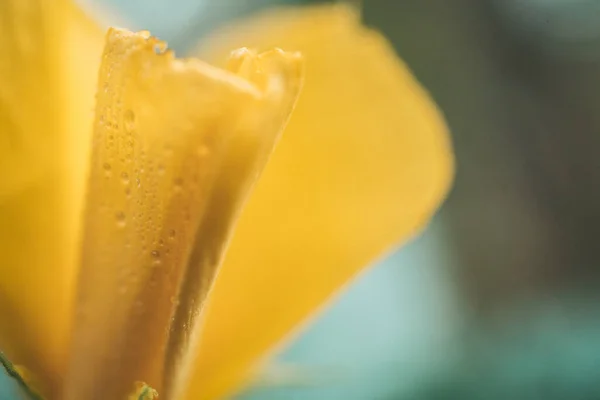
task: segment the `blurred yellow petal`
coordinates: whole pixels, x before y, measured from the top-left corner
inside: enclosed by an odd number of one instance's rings
[[[47,389],[53,390],[64,367],[76,256],[77,220],[80,213],[87,144],[91,131],[94,89],[101,50],[101,31],[81,12],[64,0],[3,0],[0,4],[0,46],[3,52],[0,63],[0,250],[2,257],[0,264],[0,345],[15,362],[26,365],[41,378]]]
[[[133,33],[123,30],[109,29],[99,76],[89,183],[84,221],[82,265],[78,285],[78,309],[65,397],[74,400],[94,398],[100,393],[107,399],[126,398],[133,382],[142,380],[157,390],[161,397],[170,398],[171,388],[179,385],[189,361],[187,356],[196,336],[197,318],[243,202],[271,152],[295,102],[301,81],[300,60],[298,56],[275,50],[259,54],[244,49],[234,53],[227,71],[196,60],[177,60],[164,42],[149,36],[148,32]]]
[[[306,81],[297,106],[278,146],[244,209],[207,305],[205,320],[192,378],[185,398],[190,400],[215,399],[229,394],[251,379],[263,358],[313,315],[361,270],[421,230],[446,196],[453,174],[453,159],[446,126],[434,103],[395,54],[390,44],[379,34],[362,26],[353,8],[339,6],[319,6],[307,8],[291,8],[271,11],[244,22],[237,22],[211,36],[199,53],[210,60],[219,60],[227,49],[241,45],[262,48],[274,46],[301,51],[306,57]]]

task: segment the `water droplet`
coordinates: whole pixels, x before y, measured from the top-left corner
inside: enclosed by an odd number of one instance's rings
[[[122,172],[121,177],[122,182],[124,185],[128,185],[130,183],[129,176],[127,172]]]
[[[128,199],[131,195],[131,189],[128,187],[125,188],[125,194],[127,198],[128,196]]]
[[[120,211],[116,213],[115,218],[116,216],[117,226],[121,228],[125,227],[126,223],[126,216],[124,212]]]
[[[111,173],[111,165],[108,163],[104,163],[103,165],[103,169],[106,177],[110,177]]]
[[[140,188],[141,184],[140,178],[138,177],[136,177],[136,180],[137,188]]]
[[[170,229],[169,235],[169,239],[174,240],[176,236],[176,232],[173,228],[171,231]]]
[[[158,164],[157,167],[157,171],[159,175],[164,175],[165,171],[165,168],[163,164]]]
[[[131,133],[135,128],[135,115],[133,111],[129,109],[124,112],[123,118],[124,126],[124,127],[127,133]]]
[[[159,251],[157,250],[153,250],[151,253],[151,254],[153,261],[154,264],[160,264],[161,262],[161,256]]]
[[[179,305],[180,301],[179,300],[176,296],[171,296],[170,298],[170,302],[174,305],[176,306]]]
[[[174,189],[177,191],[181,191],[183,188],[183,179],[181,178],[178,178],[174,179]]]

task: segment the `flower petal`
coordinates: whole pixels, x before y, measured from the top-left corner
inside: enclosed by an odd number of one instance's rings
[[[0,63],[0,251],[3,257],[0,266],[0,346],[17,362],[28,366],[51,391],[64,367],[75,267],[75,244],[77,236],[77,222],[81,208],[85,153],[91,130],[93,100],[102,34],[92,22],[69,2],[61,0],[3,0],[0,5],[0,46],[3,52]]]
[[[300,59],[296,56],[275,50],[257,55],[247,50],[239,50],[230,61],[229,71],[216,68],[197,60],[180,60],[160,41],[145,32],[135,33],[111,28],[107,35],[99,79],[92,150],[90,178],[86,203],[78,308],[66,398],[71,399],[93,398],[97,392],[110,399],[125,398],[133,382],[143,380],[167,399],[185,374],[188,351],[196,336],[196,321],[240,208],[267,159],[295,102],[301,81]]]
[[[381,35],[362,26],[355,10],[342,6],[318,6],[307,8],[290,8],[267,12],[246,22],[237,22],[211,36],[199,52],[209,60],[218,59],[226,48],[242,44],[259,48],[277,46],[302,51],[306,58],[306,83],[282,139],[243,211],[225,260],[207,304],[205,327],[202,334],[194,371],[185,399],[215,399],[229,394],[250,379],[263,358],[318,311],[361,270],[421,230],[446,196],[453,176],[453,158],[446,126],[435,105]]]

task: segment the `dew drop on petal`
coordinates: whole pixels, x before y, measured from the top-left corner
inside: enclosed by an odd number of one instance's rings
[[[107,178],[111,176],[111,170],[112,168],[110,164],[108,163],[104,163],[103,166],[103,168],[105,175]]]
[[[121,180],[124,185],[128,185],[130,182],[129,176],[127,172],[122,172],[121,176]]]
[[[161,263],[161,255],[159,251],[158,250],[154,250],[151,252],[151,256],[155,265],[157,265]]]
[[[121,228],[125,227],[126,223],[126,216],[124,212],[120,211],[116,213],[115,218],[116,216],[117,226]]]
[[[124,112],[123,118],[124,126],[126,132],[129,133],[133,132],[135,128],[135,115],[133,111],[129,109]]]
[[[174,189],[175,191],[179,191],[183,190],[183,179],[179,178],[176,178],[174,181]]]

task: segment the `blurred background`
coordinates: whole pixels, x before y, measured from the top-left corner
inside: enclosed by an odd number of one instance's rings
[[[600,251],[595,243],[600,237],[600,0],[363,0],[362,6],[366,23],[383,31],[442,109],[452,131],[458,164],[457,179],[452,193],[427,233],[360,277],[308,331],[275,358],[261,380],[236,400],[279,399],[305,400],[554,399],[600,399]],[[111,16],[118,16],[130,26],[149,29],[182,55],[219,24],[275,3],[305,3],[309,1],[232,0],[82,0]]]

